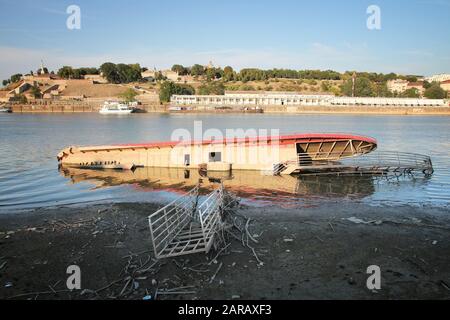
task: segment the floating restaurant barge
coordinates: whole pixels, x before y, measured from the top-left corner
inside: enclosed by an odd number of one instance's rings
[[[373,138],[348,134],[298,134],[294,135],[251,138],[169,142],[158,142],[152,143],[86,147],[70,147],[65,149],[58,154],[57,159],[62,167],[105,169],[131,169],[139,167],[154,167],[196,169],[211,171],[247,170],[270,171],[276,174],[291,174],[298,171],[303,167],[307,167],[315,164],[355,157],[369,153],[377,148],[377,141]]]

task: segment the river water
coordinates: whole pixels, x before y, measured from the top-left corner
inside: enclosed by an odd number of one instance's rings
[[[132,172],[89,170],[59,170],[56,158],[57,153],[66,146],[148,142],[169,140],[174,129],[194,130],[194,121],[201,121],[203,130],[215,128],[223,132],[227,129],[277,129],[282,134],[317,132],[342,133],[351,133],[375,137],[378,141],[378,150],[420,153],[431,156],[435,171],[431,177],[404,178],[387,180],[379,177],[268,177],[257,173],[233,172],[233,177],[226,177],[225,183],[248,203],[258,205],[272,203],[288,206],[304,205],[316,201],[362,201],[370,205],[388,205],[403,204],[448,207],[450,202],[450,117],[438,116],[289,115],[255,114],[218,114],[214,115],[176,114],[169,115],[151,114],[137,114],[126,116],[105,116],[93,114],[0,114],[0,213],[20,211],[28,209],[61,205],[82,205],[92,203],[150,201],[162,203],[174,198],[179,192],[188,189],[198,181],[198,172],[145,168]],[[206,190],[210,187],[208,178],[203,178]]]

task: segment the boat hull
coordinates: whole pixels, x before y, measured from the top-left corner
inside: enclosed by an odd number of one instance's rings
[[[171,141],[140,144],[84,147],[70,147],[63,150],[58,154],[58,160],[61,166],[82,168],[109,169],[130,169],[136,167],[196,168],[219,167],[242,170],[272,170],[275,165],[285,163],[289,161],[332,161],[366,154],[376,149],[377,143],[375,139],[362,136],[339,134],[304,134],[298,135],[236,139],[192,141],[176,142]],[[231,164],[224,166],[219,163]]]
[[[130,114],[134,111],[132,110],[119,110],[115,111],[107,110],[100,110],[99,113],[105,115],[123,115]]]

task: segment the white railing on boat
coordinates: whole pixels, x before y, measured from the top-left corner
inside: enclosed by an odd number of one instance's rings
[[[281,174],[290,167],[293,172],[315,171],[344,172],[389,173],[406,173],[421,172],[428,175],[433,173],[433,168],[431,158],[425,155],[414,153],[391,151],[376,151],[369,153],[364,153],[338,152],[329,153],[327,152],[305,153],[298,154],[297,158],[274,166],[274,174]]]

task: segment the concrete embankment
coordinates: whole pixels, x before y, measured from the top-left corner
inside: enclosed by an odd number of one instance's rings
[[[413,107],[385,106],[278,106],[261,106],[264,113],[313,114],[373,114],[396,115],[450,115],[450,106],[432,107],[433,106]],[[63,102],[47,104],[15,104],[10,106],[13,113],[77,113],[98,112],[100,108],[100,104],[92,104],[81,101],[77,102],[71,101],[69,102]],[[190,106],[191,110],[178,111],[173,113],[257,113],[250,110],[245,111],[240,107],[235,107],[216,109],[210,106]],[[154,113],[168,113],[169,105],[142,105],[141,108],[147,112]]]
[[[272,106],[261,106],[262,112],[256,112],[256,110],[243,110],[242,107],[231,107],[228,109],[223,108],[217,109],[210,106],[190,106],[191,110],[178,111],[175,113],[257,113],[280,114],[366,114],[401,115],[450,115],[450,106],[434,107],[430,106],[420,107],[409,107],[387,106],[285,106],[276,105]]]
[[[303,106],[299,107],[286,107],[286,113],[328,113],[332,114],[336,113],[351,114],[369,114],[414,115],[450,115],[450,106],[434,107],[429,106],[419,107],[409,107],[387,106]],[[266,112],[270,112],[268,109]],[[277,110],[272,112],[278,112]]]
[[[100,109],[100,105],[94,105],[87,103],[80,102],[80,103],[54,104],[43,105],[25,104],[21,104],[11,105],[10,107],[13,113],[88,113],[92,112],[97,113]],[[147,112],[166,112],[166,108],[164,106],[154,105],[146,105],[140,107]]]

